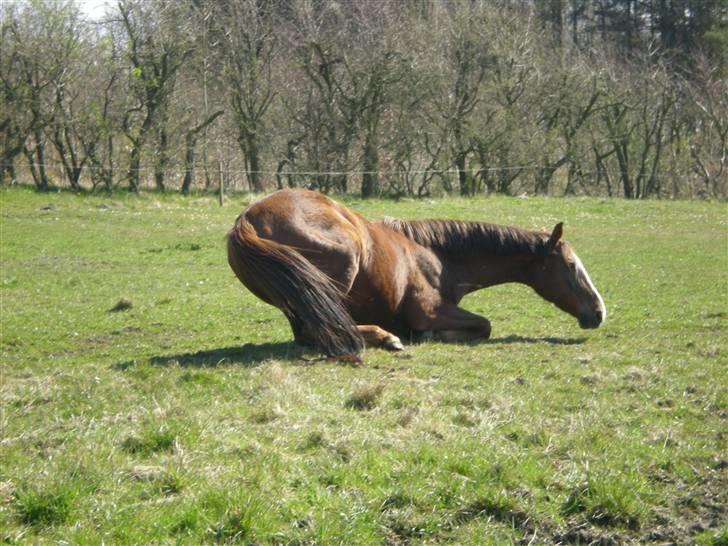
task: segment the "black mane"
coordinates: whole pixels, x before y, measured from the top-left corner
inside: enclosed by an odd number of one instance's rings
[[[468,221],[444,220],[421,220],[409,221],[388,217],[381,220],[384,226],[399,232],[420,245],[440,250],[446,253],[460,254],[470,252],[502,256],[522,254],[546,254],[546,245],[549,235],[545,233],[525,230],[515,227]]]

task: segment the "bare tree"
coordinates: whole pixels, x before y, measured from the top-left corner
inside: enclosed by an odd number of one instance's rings
[[[122,132],[122,107],[124,100],[123,87],[118,85],[122,77],[118,51],[114,41],[104,39],[103,35],[95,37],[94,51],[99,58],[98,62],[88,66],[84,81],[86,89],[83,109],[76,114],[78,137],[83,146],[87,158],[91,182],[94,189],[100,186],[108,191],[112,189],[116,167],[116,139]]]
[[[398,87],[408,75],[406,59],[408,55],[399,48],[398,37],[404,31],[405,25],[399,3],[380,0],[356,3],[352,8],[353,29],[348,36],[352,43],[344,49],[342,57],[348,76],[354,112],[362,146],[362,174],[361,191],[363,198],[378,195],[380,191],[379,174],[382,143],[382,119],[392,106],[395,93],[402,88]]]
[[[548,194],[554,174],[561,168],[567,165],[571,166],[570,171],[572,175],[577,171],[580,162],[578,144],[582,130],[591,117],[600,108],[600,98],[605,94],[596,77],[589,74],[588,67],[575,63],[576,59],[570,58],[567,64],[546,64],[546,76],[539,81],[540,107],[540,121],[547,141],[553,140],[542,148],[539,165],[536,174],[535,193]],[[567,193],[573,190],[570,182],[566,188]]]
[[[347,56],[347,48],[351,45],[349,33],[354,23],[336,3],[326,3],[318,6],[307,0],[300,0],[295,3],[288,34],[289,45],[294,50],[300,83],[291,89],[297,91],[283,98],[285,105],[296,124],[295,134],[302,135],[300,147],[302,156],[300,160],[305,171],[312,173],[309,178],[312,186],[326,192],[334,190],[344,193],[349,189],[349,172],[355,163],[352,151],[357,137],[361,111],[364,101],[363,92],[365,75],[360,73]]]
[[[192,51],[191,45],[176,31],[178,18],[175,9],[182,5],[166,0],[143,2],[136,0],[118,0],[120,22],[125,33],[128,60],[130,64],[128,87],[128,102],[123,119],[123,130],[131,145],[127,177],[130,191],[138,191],[140,186],[141,156],[156,124],[160,122],[157,169],[155,179],[158,188],[164,190],[163,176],[159,176],[166,166],[167,140],[164,119],[174,87],[176,74]]]
[[[617,163],[617,171],[624,198],[642,198],[660,192],[660,174],[659,167],[669,135],[667,122],[678,99],[674,82],[668,77],[664,66],[647,64],[642,63],[633,65],[632,70],[626,70],[620,76],[613,77],[608,83],[607,105],[601,111],[601,117]]]
[[[3,116],[2,129],[8,139],[3,146],[3,156],[7,163],[2,172],[9,172],[13,177],[15,157],[21,144],[37,188],[43,191],[49,188],[50,182],[47,170],[47,147],[46,131],[54,125],[58,92],[64,89],[66,72],[72,61],[73,50],[79,45],[75,33],[77,22],[77,13],[71,5],[50,0],[40,0],[3,9],[9,18],[2,23],[3,57],[2,69],[3,99],[18,112],[11,111]]]
[[[198,138],[201,133],[218,118],[225,113],[223,110],[218,110],[199,124],[189,129],[185,134],[185,149],[184,172],[184,177],[181,189],[182,195],[188,195],[194,179],[195,150]]]
[[[0,134],[0,184],[9,181],[13,183],[17,180],[16,161],[23,151],[25,142],[32,130],[33,120],[28,107],[31,101],[31,89],[28,85],[23,73],[23,65],[28,61],[23,58],[28,55],[24,50],[24,31],[18,4],[10,3],[1,3],[0,8]]]
[[[529,144],[539,139],[537,98],[540,88],[538,81],[540,73],[536,52],[542,39],[542,35],[523,22],[524,18],[521,13],[499,13],[491,16],[485,29],[493,56],[489,77],[483,86],[481,105],[474,113],[471,139],[478,166],[476,185],[486,187],[488,192],[509,194],[515,191],[514,184],[528,172],[536,161]],[[528,135],[528,140],[522,138],[523,133]]]
[[[79,13],[69,9],[65,19],[63,39],[56,42],[56,49],[62,52],[63,58],[62,63],[64,67],[53,84],[53,113],[47,129],[48,136],[54,147],[63,167],[67,179],[73,191],[79,191],[81,173],[88,159],[82,135],[87,127],[81,119],[91,106],[87,86],[92,77],[93,66],[85,60],[93,54],[92,45],[92,37],[79,18]]]
[[[441,76],[442,90],[433,96],[436,110],[443,122],[442,128],[449,142],[451,160],[457,174],[460,195],[470,195],[474,193],[473,179],[468,170],[468,159],[474,150],[472,138],[473,134],[472,120],[473,114],[481,99],[481,89],[493,60],[483,29],[486,27],[487,12],[483,5],[473,3],[460,10],[449,9],[446,4],[442,16],[447,26],[443,31],[442,56],[437,66]]]
[[[273,27],[275,14],[273,3],[258,2],[254,0],[233,0],[223,3],[211,2],[210,7],[214,26],[213,30],[220,50],[223,77],[229,88],[229,98],[238,133],[238,142],[245,159],[247,175],[250,189],[256,192],[263,192],[262,165],[263,145],[266,133],[265,116],[275,96],[272,80],[272,67],[276,58],[278,39]]]
[[[702,182],[701,192],[711,195],[725,197],[728,193],[728,81],[721,72],[720,67],[703,57],[696,63],[693,83],[690,87],[690,100],[697,114],[693,118],[690,151],[693,162],[693,170]]]

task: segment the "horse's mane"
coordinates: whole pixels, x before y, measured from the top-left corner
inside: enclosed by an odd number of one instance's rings
[[[515,227],[469,221],[443,220],[419,220],[409,221],[385,216],[381,223],[386,227],[392,229],[421,245],[449,253],[459,253],[476,252],[480,254],[502,255],[531,254],[542,254],[546,252],[547,233],[526,230]]]

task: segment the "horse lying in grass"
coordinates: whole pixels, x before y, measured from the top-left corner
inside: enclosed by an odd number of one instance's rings
[[[374,223],[320,193],[302,189],[284,189],[255,202],[238,217],[227,238],[228,262],[240,281],[256,296],[281,310],[289,320],[296,342],[316,348],[331,357],[359,360],[365,344],[397,351],[403,348],[400,338],[410,339],[425,335],[448,343],[489,338],[492,324],[485,318],[457,307],[463,296],[475,290],[507,282],[519,282],[530,286],[542,297],[578,319],[581,328],[596,328],[607,318],[604,302],[570,244],[562,240],[562,223],[557,224],[551,234],[477,222],[439,220],[410,221],[388,218]]]

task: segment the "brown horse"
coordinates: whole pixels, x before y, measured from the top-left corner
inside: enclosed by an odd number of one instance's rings
[[[606,318],[605,304],[569,243],[562,241],[562,223],[557,224],[551,234],[483,223],[459,221],[407,221],[389,218],[373,223],[322,194],[302,189],[286,189],[274,193],[249,206],[237,219],[228,236],[228,262],[240,281],[262,300],[281,309],[289,321],[297,342],[317,348],[329,356],[358,359],[365,344],[395,350],[403,349],[399,336],[409,339],[426,336],[445,341],[459,342],[489,338],[492,327],[487,319],[457,307],[463,296],[477,289],[511,281],[530,285],[540,296],[577,318],[582,328],[597,328]]]

